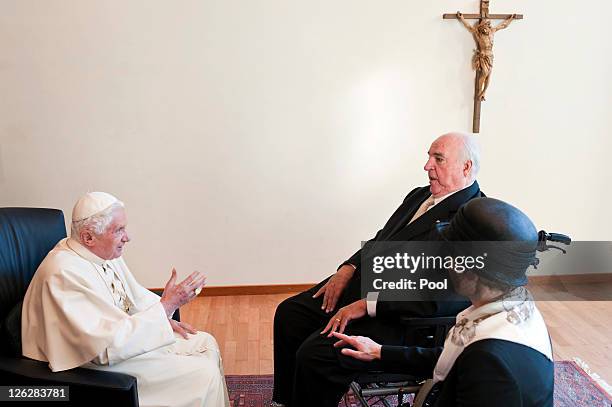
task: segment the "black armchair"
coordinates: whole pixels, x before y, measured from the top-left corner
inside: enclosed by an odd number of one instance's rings
[[[130,375],[79,368],[53,373],[45,363],[28,359],[21,356],[21,308],[27,288],[36,270],[46,255],[66,234],[63,212],[55,209],[27,208],[0,208],[0,385],[60,385],[69,386],[70,402],[57,402],[62,406],[105,405],[128,406],[138,406],[137,380]],[[55,403],[43,403],[50,406]]]

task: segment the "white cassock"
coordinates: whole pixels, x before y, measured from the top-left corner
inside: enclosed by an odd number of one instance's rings
[[[208,407],[229,406],[229,402],[218,345],[210,333],[200,332],[186,340],[173,332],[160,301],[160,297],[138,284],[121,257],[113,260],[102,260],[71,237],[60,241],[41,263],[26,293],[22,314],[22,355],[32,359],[48,362],[52,372],[79,367],[125,373],[137,377],[139,402],[141,406],[204,406]]]

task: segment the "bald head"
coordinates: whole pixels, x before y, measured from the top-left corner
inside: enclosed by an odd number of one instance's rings
[[[435,197],[440,197],[455,192],[472,184],[475,180],[479,169],[480,153],[480,149],[478,143],[473,135],[457,132],[452,132],[443,135],[436,139],[432,144],[428,152],[429,158],[424,168],[428,173],[431,193]]]

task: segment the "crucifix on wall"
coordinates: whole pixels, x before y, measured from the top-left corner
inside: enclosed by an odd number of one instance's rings
[[[480,0],[480,14],[463,14],[459,12],[452,14],[443,14],[443,19],[458,19],[472,35],[477,45],[472,60],[472,67],[476,71],[474,100],[473,123],[472,131],[479,134],[480,128],[480,120],[481,102],[485,100],[485,94],[489,85],[493,63],[493,46],[494,36],[497,31],[507,28],[513,20],[523,18],[523,14],[489,14],[489,4],[490,0]],[[491,20],[505,20],[496,26],[492,26]],[[474,19],[480,20],[472,25],[466,20]]]

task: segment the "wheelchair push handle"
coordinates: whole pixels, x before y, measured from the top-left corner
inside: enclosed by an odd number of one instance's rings
[[[551,232],[551,233],[542,230],[538,232],[538,245],[537,250],[541,252],[548,250],[552,248],[557,249],[561,251],[565,254],[566,250],[558,246],[554,245],[550,245],[546,242],[554,242],[561,243],[565,245],[570,245],[571,241],[570,237],[564,234]]]

